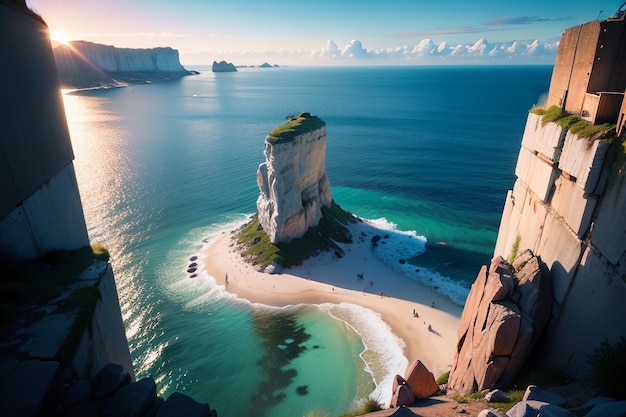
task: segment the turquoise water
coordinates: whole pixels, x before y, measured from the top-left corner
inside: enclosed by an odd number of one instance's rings
[[[328,133],[327,168],[335,200],[344,207],[406,237],[391,251],[405,251],[430,283],[461,304],[479,267],[491,258],[506,189],[512,187],[514,166],[528,109],[548,90],[551,67],[404,68],[296,68],[246,69],[236,73],[203,73],[178,81],[64,95],[76,159],[75,164],[91,241],[107,244],[111,252],[127,334],[138,376],[154,376],[162,396],[177,390],[209,403],[223,417],[250,414],[272,417],[302,415],[315,408],[339,415],[369,396],[388,401],[391,377],[407,366],[400,343],[377,316],[352,306],[301,307],[276,310],[233,299],[204,273],[192,280],[186,272],[189,257],[200,252],[208,239],[254,213],[257,194],[256,168],[263,159],[263,138],[288,115],[308,110],[326,120]]]

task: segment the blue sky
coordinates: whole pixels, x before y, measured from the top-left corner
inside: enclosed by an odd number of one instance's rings
[[[465,45],[464,51],[456,47],[457,56],[472,55],[474,61],[509,51],[512,42],[519,41],[514,47],[516,57],[530,61],[550,60],[556,51],[551,49],[565,29],[597,18],[606,19],[619,8],[622,2],[608,1],[571,0],[567,2],[531,1],[496,1],[480,2],[443,0],[434,2],[415,0],[317,0],[313,2],[232,0],[27,0],[27,4],[47,21],[53,36],[61,36],[124,47],[145,47],[170,46],[179,50],[182,64],[209,64],[214,60],[226,59],[238,65],[257,64],[266,61],[274,63],[312,65],[319,63],[336,63],[347,64],[364,59],[379,63],[410,59],[415,64],[426,55],[437,60],[451,59],[454,46]],[[488,41],[483,48],[470,49],[480,38]],[[535,40],[539,41],[542,53],[528,46]],[[414,50],[425,39],[433,43]]]

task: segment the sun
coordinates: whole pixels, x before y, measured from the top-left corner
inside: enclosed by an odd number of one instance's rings
[[[55,41],[59,43],[59,44],[66,45],[70,42],[71,38],[69,33],[65,31],[52,31],[50,35],[50,37],[51,41]]]

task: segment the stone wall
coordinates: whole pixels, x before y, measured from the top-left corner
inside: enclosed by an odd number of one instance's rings
[[[620,301],[626,299],[626,199],[624,150],[616,140],[612,145],[604,141],[579,138],[552,122],[543,127],[541,116],[530,113],[528,118],[516,169],[517,181],[507,195],[495,248],[494,256],[509,257],[517,240],[519,249],[529,248],[549,267],[552,276],[554,299],[551,319],[544,339],[540,347],[540,361],[543,365],[567,371],[572,374],[582,376],[588,371],[587,356],[605,340],[613,342],[626,335],[626,329],[621,322],[626,313],[626,304]]]

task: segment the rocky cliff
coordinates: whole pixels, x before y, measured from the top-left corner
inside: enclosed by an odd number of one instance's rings
[[[547,322],[551,305],[552,291],[549,272],[543,263],[529,251],[524,251],[511,265],[500,257],[493,259],[489,268],[483,266],[474,283],[468,296],[458,330],[458,339],[448,384],[449,390],[465,395],[475,390],[480,391],[492,389],[496,387],[507,388],[514,382]]]
[[[134,373],[111,265],[89,247],[89,241],[73,166],[73,154],[53,55],[45,22],[28,8],[23,0],[0,0],[0,37],[7,41],[0,43],[0,54],[6,59],[0,67],[0,78],[8,84],[0,96],[0,106],[3,110],[3,138],[0,142],[0,257],[0,332],[2,339],[0,350],[0,402],[3,416],[41,416],[45,415],[84,416],[154,415],[165,416],[191,415],[216,417],[216,411],[177,392],[165,400],[156,396],[156,383],[148,377],[134,383]]]
[[[74,41],[64,45],[59,45],[54,50],[54,55],[62,86],[66,88],[78,88],[95,87],[105,85],[115,85],[121,82],[139,82],[156,81],[179,78],[192,73],[180,65],[178,51],[168,47],[145,49],[119,48],[83,41]]]
[[[567,370],[570,375],[583,376],[589,371],[588,356],[604,341],[615,342],[626,333],[620,318],[626,316],[626,305],[622,302],[626,297],[626,184],[624,177],[626,170],[626,160],[621,142],[612,130],[590,137],[583,137],[558,123],[552,122],[545,123],[542,115],[529,113],[515,172],[517,177],[513,189],[508,191],[495,249],[495,255],[514,256],[518,248],[529,248],[546,263],[551,273],[553,284],[553,307],[545,339],[540,347],[539,361],[541,365],[560,370]]]
[[[322,216],[322,207],[330,207],[332,202],[330,186],[325,167],[326,139],[326,126],[322,120],[306,112],[294,117],[285,124],[275,129],[266,137],[264,154],[266,159],[259,167],[257,173],[257,182],[261,193],[257,200],[258,220],[272,243],[287,242],[295,238],[302,237],[309,228],[318,225]]]

